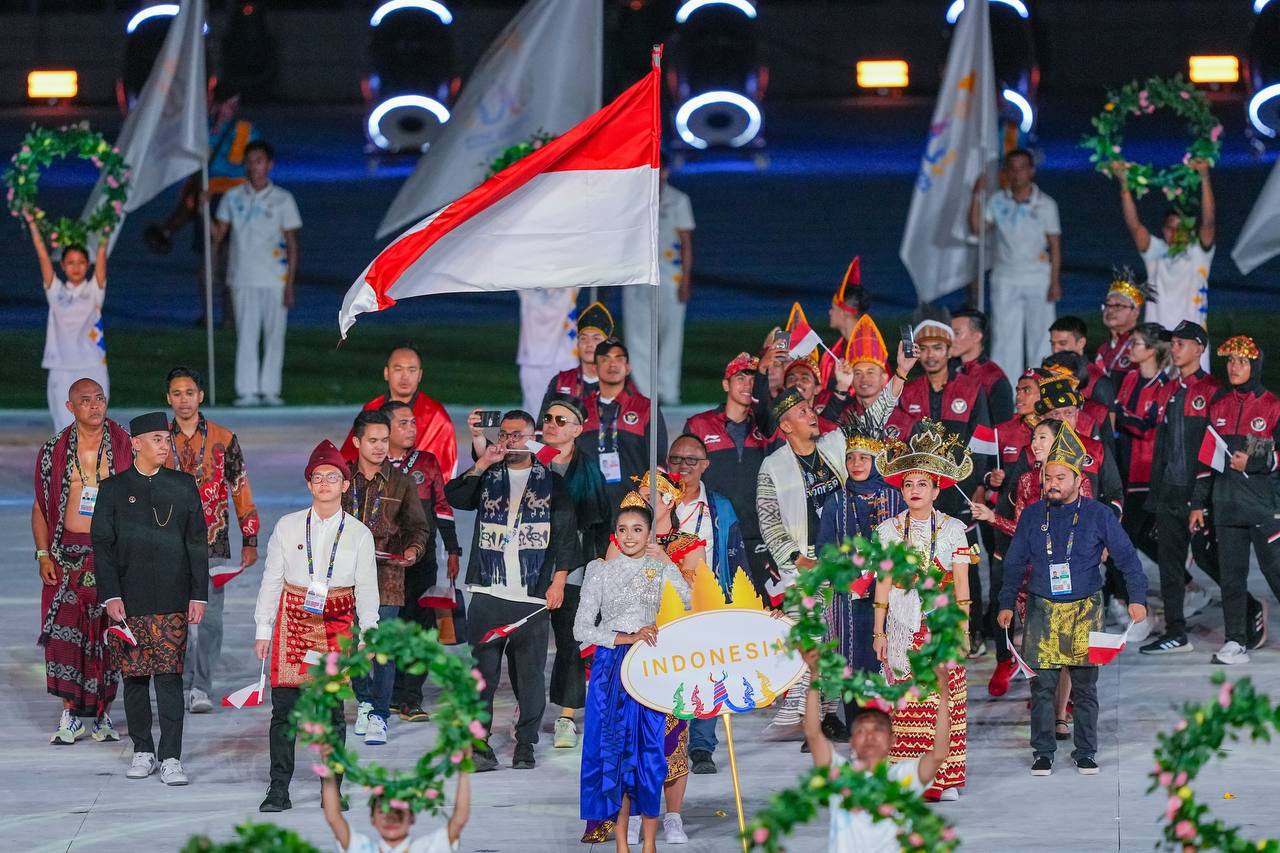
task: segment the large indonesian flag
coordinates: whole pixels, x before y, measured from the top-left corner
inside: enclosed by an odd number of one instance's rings
[[[563,135],[535,151],[409,229],[374,259],[347,293],[338,319],[343,337],[359,314],[383,310],[408,297],[447,292],[482,292],[557,287],[579,287],[658,283],[656,246],[659,190],[660,98],[658,52],[651,72],[612,102]]]

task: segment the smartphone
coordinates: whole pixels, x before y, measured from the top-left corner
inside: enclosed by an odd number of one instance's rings
[[[496,410],[485,410],[479,412],[480,420],[480,425],[482,429],[496,429],[500,427],[501,421],[501,412]]]
[[[774,343],[774,349],[781,351],[789,351],[791,347],[791,335],[790,331],[784,330],[780,330],[775,334]]]
[[[915,346],[913,330],[912,326],[904,324],[900,326],[900,337],[902,342],[904,354],[909,357],[913,355]]]

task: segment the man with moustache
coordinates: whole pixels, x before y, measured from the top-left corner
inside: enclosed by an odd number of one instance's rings
[[[41,599],[42,624],[38,642],[44,649],[47,692],[62,699],[63,710],[50,744],[69,745],[90,733],[78,718],[85,716],[95,719],[92,735],[99,742],[120,740],[108,713],[117,691],[117,674],[104,645],[103,633],[109,624],[100,605],[90,527],[102,481],[129,468],[133,457],[130,438],[124,427],[106,417],[107,399],[100,383],[85,377],[71,384],[65,405],[75,421],[48,440],[39,451],[35,472],[35,497],[30,520],[42,584]]]
[[[126,778],[145,779],[159,767],[161,781],[174,787],[189,784],[180,761],[184,717],[182,677],[189,624],[200,624],[208,599],[208,544],[204,510],[193,477],[164,467],[170,448],[169,422],[164,412],[153,412],[136,417],[129,423],[134,453],[134,466],[102,482],[91,526],[99,592],[111,621],[124,624],[135,640],[129,645],[113,634],[109,642],[124,679],[125,707],[135,753]],[[158,751],[153,742],[150,685],[154,680],[161,735]]]

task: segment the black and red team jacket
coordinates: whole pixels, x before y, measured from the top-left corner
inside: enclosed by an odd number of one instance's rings
[[[1164,373],[1158,373],[1150,378],[1144,378],[1136,369],[1124,372],[1115,408],[1116,417],[1118,461],[1126,475],[1127,492],[1147,492],[1150,484],[1161,388],[1170,381]]]
[[[727,428],[728,422],[723,405],[691,416],[684,425],[684,432],[698,437],[706,445],[709,465],[702,478],[708,489],[726,496],[732,504],[737,515],[744,540],[756,540],[760,538],[759,525],[755,502],[758,472],[764,458],[780,446],[781,442],[767,438],[758,427],[752,415],[747,415],[750,421],[745,443],[740,447],[736,445]]]
[[[616,450],[619,454],[622,479],[621,483],[606,485],[612,503],[611,509],[616,514],[620,500],[628,492],[638,488],[632,477],[642,477],[649,467],[649,431],[654,420],[652,402],[629,386],[623,389],[614,402],[620,407],[615,421],[616,437],[610,429],[601,434],[600,397],[598,388],[589,392],[582,402],[585,415],[583,431],[576,442],[577,449],[598,466],[601,447],[605,452]],[[664,463],[668,443],[666,426],[659,410],[656,419],[659,461]]]
[[[1210,401],[1208,422],[1227,444],[1225,471],[1219,472],[1200,462],[1191,503],[1192,509],[1210,509],[1213,523],[1223,525],[1248,526],[1274,523],[1277,515],[1276,474],[1278,463],[1276,448],[1280,418],[1280,400],[1273,394],[1260,387],[1256,390],[1246,391],[1224,388]],[[1249,460],[1243,473],[1230,466],[1230,455],[1238,451],[1249,453]]]
[[[1146,508],[1153,512],[1164,510],[1181,512],[1189,509],[1195,480],[1200,468],[1198,455],[1208,422],[1209,404],[1220,388],[1220,382],[1202,369],[1188,377],[1176,377],[1162,386],[1157,395],[1157,426],[1153,453],[1150,488]],[[1184,392],[1181,401],[1182,412],[1185,419],[1183,447],[1174,447],[1168,423],[1169,407],[1180,390]],[[1162,482],[1170,453],[1182,453],[1189,480],[1184,484],[1173,484]]]

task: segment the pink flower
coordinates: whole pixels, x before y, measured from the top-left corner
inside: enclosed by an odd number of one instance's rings
[[[914,847],[919,847],[923,846],[923,837],[918,833],[913,832],[908,837],[908,843]]]
[[[1218,704],[1224,709],[1229,708],[1232,698],[1232,693],[1233,685],[1229,682],[1224,682],[1220,689],[1218,697]]]
[[[802,606],[806,609],[811,609],[815,607],[816,601],[812,596],[804,596],[802,599]]]
[[[855,759],[852,763],[854,770],[862,771],[866,769],[866,763],[861,759]]]
[[[459,751],[454,753],[450,756],[450,760],[452,764],[456,765],[460,764],[463,760],[464,756],[463,752]]]
[[[886,558],[879,563],[879,567],[881,571],[888,572],[894,568],[894,563],[892,559]]]
[[[1166,804],[1165,814],[1167,820],[1172,820],[1175,815],[1182,806],[1182,802],[1181,797],[1176,796],[1170,796]]]
[[[392,809],[409,810],[409,803],[400,799],[392,799],[389,803]]]
[[[846,666],[843,670],[842,674],[845,679],[853,678],[853,672],[851,666]]]
[[[112,188],[119,188],[119,181],[113,176],[107,176],[107,182],[108,186]]]
[[[1188,777],[1186,772],[1183,771],[1178,773],[1174,780],[1174,784],[1179,788],[1186,784]]]
[[[1195,838],[1196,834],[1196,830],[1193,824],[1187,820],[1182,820],[1175,826],[1175,834],[1177,838],[1187,840]]]
[[[944,828],[942,835],[943,841],[954,841],[956,837],[956,830],[952,827],[948,826]]]
[[[1219,124],[1214,127],[1210,132],[1210,140],[1216,142],[1220,138],[1223,132],[1223,126]]]
[[[881,805],[876,809],[880,815],[884,817],[889,817],[894,813],[894,809],[892,805],[886,803]]]
[[[425,789],[424,796],[429,800],[433,800],[438,799],[439,793],[436,789],[432,788]]]
[[[31,150],[29,146],[23,145],[20,150],[20,153],[24,154],[28,154]]]
[[[478,739],[484,739],[485,735],[485,728],[478,720],[474,720],[469,723],[468,729],[472,736]]]
[[[334,676],[338,674],[338,656],[337,652],[329,652],[326,658],[325,673],[330,676]]]
[[[115,213],[119,215],[122,211],[122,203],[118,201],[112,202],[112,207]]]
[[[764,827],[760,827],[754,830],[752,837],[755,844],[763,844],[768,840],[770,833],[768,829]]]
[[[1139,101],[1144,103],[1148,101],[1149,97],[1148,91],[1144,89],[1139,92],[1138,95]]]
[[[1180,732],[1185,730],[1188,726],[1187,719],[1180,719],[1175,725],[1174,730]]]
[[[942,608],[948,605],[950,601],[949,597],[944,594],[940,594],[935,598],[934,603],[935,608]]]
[[[862,567],[866,561],[865,557],[861,554],[855,554],[852,558],[852,562],[854,566],[858,567]]]
[[[932,590],[936,585],[934,579],[931,577],[927,577],[922,585],[925,590]]]
[[[1113,153],[1118,154],[1122,153],[1121,152],[1121,147],[1118,145],[1113,145],[1112,148]]]
[[[1184,90],[1179,93],[1181,98],[1185,100],[1189,100],[1191,98],[1191,94],[1187,91]]]
[[[899,710],[905,709],[910,702],[910,700],[905,696],[898,698],[896,704],[896,708]]]
[[[329,768],[325,765],[321,763],[314,763],[311,768],[314,774],[322,778],[326,778],[329,776],[330,772]]]
[[[1158,778],[1160,786],[1168,788],[1171,784],[1173,779],[1172,773],[1166,771],[1161,773]]]
[[[374,796],[381,796],[384,792],[384,786],[380,785],[376,785],[370,789],[370,793]]]
[[[478,691],[483,691],[486,686],[486,682],[482,674],[476,667],[471,670],[472,677],[476,680],[476,687]]]

